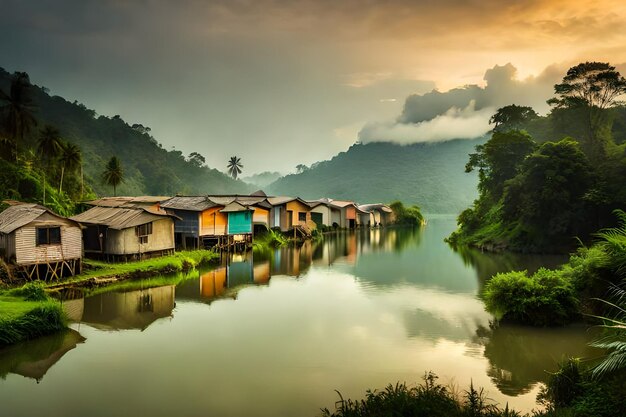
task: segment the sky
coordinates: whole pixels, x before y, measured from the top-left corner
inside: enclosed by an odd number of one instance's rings
[[[119,115],[130,124],[140,123],[151,128],[153,136],[167,148],[203,154],[209,166],[224,170],[229,156],[238,155],[244,164],[244,175],[265,171],[291,172],[297,164],[308,164],[331,157],[356,142],[386,140],[406,143],[476,137],[488,131],[488,119],[499,106],[510,104],[533,105],[541,114],[549,111],[544,101],[551,97],[553,84],[559,81],[569,67],[584,61],[608,61],[626,73],[626,2],[619,0],[384,0],[313,0],[303,1],[269,0],[0,0],[0,66],[9,71],[28,71],[32,81],[69,100],[76,100],[106,116]]]

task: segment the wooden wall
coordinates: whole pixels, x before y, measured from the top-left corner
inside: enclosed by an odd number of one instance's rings
[[[175,245],[174,238],[174,221],[170,218],[165,218],[151,222],[153,225],[152,235],[148,235],[148,243],[139,245],[139,239],[135,232],[135,226],[121,230],[107,229],[106,253],[117,255],[121,255],[145,253],[157,251],[173,249]]]
[[[72,222],[68,220],[58,218],[47,213],[45,213],[36,220],[18,229],[11,234],[14,236],[14,251],[16,264],[20,265],[49,262],[55,262],[72,259],[78,259],[82,258],[82,230]],[[36,227],[61,227],[61,244],[46,245],[36,246]]]
[[[226,213],[221,213],[220,210],[224,207],[217,207],[211,208],[202,212],[200,224],[200,236],[222,236],[227,234],[227,227],[228,217]]]

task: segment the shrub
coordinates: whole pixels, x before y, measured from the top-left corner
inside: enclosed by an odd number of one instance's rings
[[[578,316],[578,302],[574,288],[562,272],[542,268],[530,277],[526,271],[517,271],[497,274],[487,284],[483,294],[486,307],[488,311],[495,315],[497,319],[539,326],[563,325],[571,321]]]
[[[45,283],[41,281],[35,281],[26,284],[19,288],[13,289],[8,291],[8,295],[24,298],[27,301],[45,301],[49,299],[49,298],[45,290]]]
[[[14,319],[0,319],[0,347],[52,333],[64,329],[66,320],[63,309],[59,303],[52,301],[44,303],[25,314]]]
[[[194,260],[188,257],[186,257],[182,259],[181,264],[181,269],[183,272],[187,272],[194,268],[195,268],[196,264]]]

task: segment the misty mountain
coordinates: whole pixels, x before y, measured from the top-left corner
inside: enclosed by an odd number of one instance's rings
[[[244,193],[253,191],[253,187],[241,181],[237,181],[217,170],[204,166],[201,159],[185,157],[180,151],[164,149],[150,134],[150,129],[139,124],[131,125],[118,116],[110,117],[98,116],[95,111],[78,102],[71,102],[59,96],[50,96],[45,88],[35,86],[30,90],[35,106],[35,115],[38,124],[29,134],[20,147],[36,149],[39,129],[48,124],[55,126],[60,130],[62,139],[78,145],[82,153],[85,178],[97,194],[102,195],[112,194],[111,188],[102,184],[101,178],[106,163],[112,156],[116,156],[121,160],[125,181],[116,189],[119,195],[141,195],[146,194],[159,195],[217,193]],[[8,92],[11,75],[0,67],[0,89]],[[225,156],[224,165],[228,162]]]
[[[278,172],[274,172],[266,171],[261,173],[239,178],[248,184],[256,186],[262,188],[267,186],[272,183],[278,179],[283,175]]]
[[[277,180],[265,189],[269,193],[280,195],[295,195],[309,199],[325,197],[354,200],[361,203],[372,202],[388,202],[400,200],[408,204],[418,204],[426,213],[457,213],[468,207],[477,196],[477,175],[464,173],[464,169],[469,153],[473,152],[476,145],[483,143],[486,138],[472,140],[454,140],[443,142],[406,145],[384,142],[377,142],[366,144],[357,144],[328,161],[321,162],[303,173],[288,175]]]

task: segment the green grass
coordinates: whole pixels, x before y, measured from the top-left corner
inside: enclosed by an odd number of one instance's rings
[[[0,347],[6,346],[19,342],[55,332],[66,328],[66,322],[64,313],[60,303],[50,299],[42,301],[28,301],[22,297],[7,295],[6,292],[0,294]]]
[[[94,278],[117,277],[131,278],[136,277],[144,277],[152,275],[173,273],[180,272],[186,272],[198,266],[206,265],[220,256],[217,253],[205,250],[197,250],[193,251],[188,251],[178,252],[173,255],[138,261],[119,263],[109,263],[101,261],[89,260],[84,260],[84,272],[69,279],[65,282],[77,283]]]

